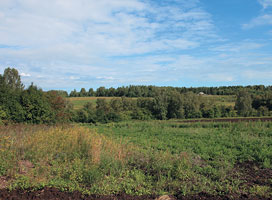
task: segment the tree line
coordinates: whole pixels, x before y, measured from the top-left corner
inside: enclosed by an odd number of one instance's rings
[[[252,95],[245,90],[240,91],[237,95],[235,106],[218,105],[199,95],[189,92],[182,94],[176,91],[168,90],[164,88],[153,98],[140,97],[135,99],[126,97],[114,98],[108,101],[105,99],[97,99],[96,105],[90,102],[84,105],[82,109],[78,110],[73,113],[73,122],[90,123],[100,122],[104,123],[111,122],[115,122],[132,119],[141,120],[157,119],[158,120],[179,119],[202,118],[213,118],[236,117],[263,116],[272,116],[272,92],[266,92],[261,95]]]
[[[237,95],[239,91],[245,90],[251,94],[262,94],[265,92],[272,92],[272,86],[257,85],[249,86],[232,86],[210,87],[192,87],[188,88],[184,87],[166,87],[148,86],[140,85],[138,86],[132,85],[128,86],[115,88],[111,87],[110,88],[100,87],[95,90],[92,87],[88,90],[81,88],[80,92],[75,89],[71,91],[69,96],[67,92],[63,91],[63,94],[68,97],[86,97],[90,96],[103,97],[124,97],[122,96],[129,97],[155,97],[159,91],[164,90],[172,91],[176,91],[183,94],[188,92],[192,92],[196,94],[203,93],[209,95]]]
[[[205,117],[209,118],[220,117],[231,117],[236,116],[236,112],[232,106],[226,106],[220,105],[220,106],[212,104],[202,97],[191,92],[185,94],[181,94],[176,91],[170,91],[165,90],[160,92],[153,98],[140,97],[136,99],[126,97],[116,98],[112,98],[109,102],[105,99],[97,99],[96,105],[90,102],[84,105],[82,109],[76,111],[73,116],[73,120],[77,122],[88,123],[102,122],[104,123],[113,121],[114,122],[133,119],[140,120],[147,120],[152,119],[165,120],[174,118],[177,119],[198,118]]]
[[[167,87],[143,86],[138,86],[120,87],[115,89],[100,87],[95,92],[92,88],[87,92],[83,89],[79,92],[86,95],[90,92],[94,95],[99,96],[115,95],[120,98],[113,98],[109,100],[98,98],[95,104],[88,101],[82,109],[76,110],[73,107],[65,97],[69,94],[65,91],[58,91],[54,90],[46,92],[36,86],[32,83],[29,87],[25,89],[21,81],[20,76],[17,70],[13,68],[6,68],[2,76],[0,73],[0,122],[32,123],[36,124],[47,123],[72,122],[93,123],[100,122],[104,123],[135,119],[140,120],[158,119],[159,120],[175,119],[206,118],[233,117],[240,116],[246,117],[251,116],[272,116],[272,95],[271,86],[264,87],[258,86],[242,87],[238,86],[225,87],[232,88],[236,95],[235,107],[223,105],[219,105],[196,92],[201,91],[205,91],[200,89],[194,92],[189,89],[186,91],[181,88]],[[130,97],[138,97],[136,98],[128,98]]]

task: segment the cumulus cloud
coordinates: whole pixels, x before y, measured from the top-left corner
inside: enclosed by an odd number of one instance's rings
[[[216,28],[211,15],[202,8],[199,0],[188,1],[184,0],[163,1],[147,0],[58,0],[36,1],[30,0],[6,0],[0,2],[0,70],[8,66],[15,66],[22,72],[23,81],[30,81],[29,74],[32,80],[44,89],[65,88],[98,87],[102,84],[106,86],[117,86],[121,84],[151,84],[161,81],[171,81],[186,77],[196,78],[209,77],[209,70],[218,70],[219,65],[227,66],[226,62],[241,63],[246,61],[237,58],[230,60],[230,53],[244,52],[247,47],[253,50],[263,47],[261,43],[253,42],[244,43],[237,47],[233,44],[217,45],[212,52],[219,52],[226,55],[223,59],[213,55],[197,56],[186,52],[195,51],[197,52],[199,48],[210,50],[206,45],[220,39],[216,32]],[[250,28],[261,23],[265,19],[256,19],[244,26]],[[226,70],[217,74],[230,74],[227,67]],[[270,23],[268,15],[265,24]],[[199,72],[202,76],[196,76]]]
[[[40,76],[55,80],[64,77],[68,80],[79,81],[76,77],[89,76],[94,79],[98,77],[113,77],[104,80],[112,81],[116,77],[122,79],[121,75],[128,68],[135,70],[130,72],[134,74],[142,70],[143,63],[129,63],[125,66],[120,64],[123,56],[142,56],[156,54],[164,52],[176,52],[195,48],[208,38],[214,38],[214,28],[210,15],[198,5],[198,1],[194,0],[189,3],[185,0],[173,2],[167,6],[156,1],[148,0],[144,1],[134,0],[102,0],[98,1],[92,0],[52,0],[44,1],[22,0],[9,0],[0,2],[0,43],[10,48],[0,48],[0,56],[2,66],[10,62],[16,65],[24,66],[22,70],[31,72],[33,78],[42,83]],[[156,69],[161,66],[150,62],[149,66],[143,65],[151,70],[154,65]]]

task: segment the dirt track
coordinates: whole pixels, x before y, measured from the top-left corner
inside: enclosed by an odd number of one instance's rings
[[[198,119],[190,120],[178,121],[178,122],[182,123],[186,123],[203,122],[242,122],[257,121],[261,121],[263,122],[268,121],[272,121],[272,117],[260,118],[255,117],[251,117],[249,118],[227,118],[223,119],[225,118],[219,119]]]

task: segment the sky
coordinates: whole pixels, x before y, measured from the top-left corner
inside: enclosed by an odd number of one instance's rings
[[[10,67],[16,68],[19,72],[23,83],[27,86],[32,82],[45,90],[57,89],[69,91],[82,88],[115,87],[131,85],[147,85],[185,87],[213,86],[250,85],[272,85],[272,0],[126,0],[0,0],[0,73],[2,74],[5,68]]]

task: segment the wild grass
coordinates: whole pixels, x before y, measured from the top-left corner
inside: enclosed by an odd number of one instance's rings
[[[62,188],[77,189],[82,191],[92,184],[99,176],[103,171],[103,165],[107,163],[110,164],[113,162],[117,165],[123,163],[127,153],[121,144],[114,143],[102,135],[98,135],[95,131],[81,127],[57,127],[18,125],[18,126],[2,128],[0,138],[0,161],[1,159],[0,175],[10,177],[10,188],[20,187],[22,188],[29,187],[56,186]],[[108,172],[109,168],[105,168],[105,172]]]
[[[271,168],[272,149],[272,124],[268,122],[260,122],[236,124],[226,123],[197,123],[192,125],[176,123],[167,123],[159,121],[139,122],[138,121],[107,124],[98,124],[87,127],[73,126],[49,126],[13,125],[0,127],[0,176],[7,177],[9,189],[20,188],[31,188],[35,189],[47,186],[71,191],[76,190],[90,194],[118,194],[123,193],[135,195],[150,194],[173,194],[177,196],[205,192],[212,194],[240,194],[245,193],[264,196],[272,195],[271,186],[258,184],[243,186],[241,177],[236,172],[235,167],[236,163],[252,160],[264,168]]]

